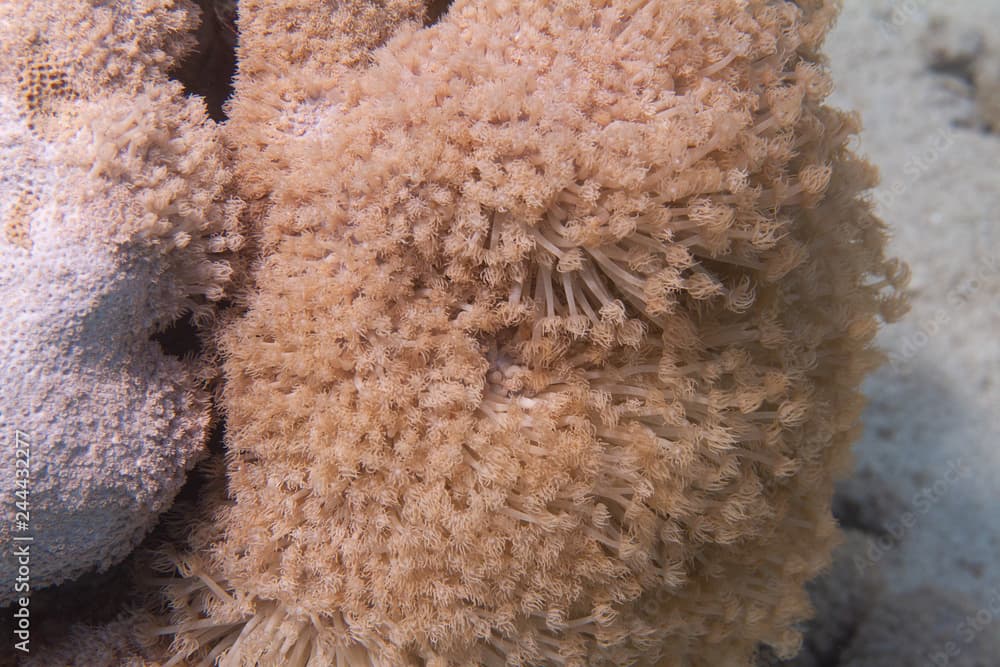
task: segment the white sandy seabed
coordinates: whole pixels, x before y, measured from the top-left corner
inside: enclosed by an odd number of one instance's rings
[[[879,212],[893,229],[892,252],[912,266],[912,310],[905,320],[883,332],[881,341],[892,361],[868,380],[864,439],[855,447],[857,467],[872,470],[901,501],[901,512],[885,519],[885,528],[898,537],[898,545],[872,544],[868,557],[883,567],[889,591],[901,592],[929,584],[963,592],[983,606],[1000,595],[1000,296],[1000,134],[976,126],[975,86],[960,75],[939,72],[928,66],[928,40],[945,32],[934,20],[943,19],[962,34],[957,46],[963,49],[979,38],[985,41],[979,57],[1000,60],[1000,0],[846,0],[844,11],[826,46],[837,87],[832,101],[836,106],[860,110],[865,128],[857,148],[881,169],[882,185],[874,192]]]

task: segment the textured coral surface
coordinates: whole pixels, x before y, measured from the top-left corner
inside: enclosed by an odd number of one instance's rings
[[[165,70],[188,43],[193,8],[172,2],[117,4],[71,0],[57,3],[29,2],[0,4],[0,221],[5,232],[0,240],[0,414],[5,440],[17,429],[31,442],[30,514],[35,518],[25,532],[34,536],[31,585],[38,588],[107,566],[125,557],[178,492],[186,471],[202,454],[208,416],[206,395],[199,387],[197,362],[166,356],[150,336],[187,311],[204,318],[212,301],[219,298],[231,272],[222,255],[239,245],[221,201],[227,176],[216,128],[206,119],[201,100],[185,99],[179,84],[167,80]],[[5,504],[13,517],[16,460],[11,454],[0,467]],[[7,558],[0,579],[0,604],[13,596],[13,561]],[[8,554],[15,524],[0,523],[0,549]]]
[[[241,664],[457,665],[745,665],[760,640],[787,652],[797,646],[793,624],[809,613],[802,584],[825,564],[837,536],[829,508],[833,476],[843,471],[862,403],[857,384],[879,358],[869,347],[880,318],[892,319],[904,308],[892,290],[906,280],[905,270],[883,255],[884,228],[860,193],[874,184],[874,171],[845,147],[858,121],[822,104],[831,87],[817,49],[835,14],[834,3],[767,1],[459,2],[431,28],[412,23],[402,3],[376,3],[248,2],[240,9],[240,71],[228,134],[239,155],[238,187],[249,203],[263,253],[244,315],[221,332],[227,384],[229,503],[196,535],[174,595],[178,652],[222,652]]]

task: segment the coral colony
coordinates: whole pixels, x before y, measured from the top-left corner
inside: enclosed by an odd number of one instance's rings
[[[90,251],[62,262],[79,272],[137,276],[118,283],[93,275],[97,304],[51,315],[85,347],[86,321],[152,383],[181,386],[181,371],[138,360],[144,331],[192,307],[205,310],[228,289],[236,304],[204,327],[221,369],[220,411],[226,419],[224,464],[176,544],[163,550],[172,578],[159,580],[166,604],[113,632],[160,638],[122,653],[139,664],[394,667],[716,666],[749,664],[761,643],[792,655],[810,610],[803,585],[827,564],[838,534],[830,512],[833,479],[845,471],[863,403],[858,384],[881,360],[871,343],[880,323],[901,315],[906,268],[884,254],[886,230],[863,193],[876,182],[874,169],[847,149],[858,118],[823,105],[832,86],[818,48],[836,16],[836,3],[822,0],[577,0],[570,2],[458,0],[428,26],[422,1],[245,0],[238,5],[238,73],[226,123],[217,126],[162,73],[178,56],[193,8],[170,0],[94,8],[84,0],[0,8],[0,26],[39,25],[34,37],[3,37],[9,80],[17,58],[60,64],[43,79],[66,83],[26,99],[4,80],[4,151],[25,156],[4,166],[4,193],[30,188],[29,204],[5,196],[0,217],[22,219],[20,237],[2,251],[26,267],[88,223]],[[140,406],[121,399],[108,419],[138,429],[119,433],[115,466],[200,443],[204,428],[153,432]],[[88,301],[55,289],[73,276],[45,274],[55,305]],[[187,465],[174,455],[175,466],[144,469],[154,487]],[[250,239],[231,282],[222,262],[239,251],[240,233]],[[163,390],[157,414],[186,414]],[[103,426],[94,422],[63,438],[79,441]],[[50,50],[76,39],[81,59]],[[77,32],[75,12],[99,17]],[[55,417],[41,431],[68,428]]]
[[[166,77],[167,66],[193,42],[189,35],[197,16],[164,3],[135,3],[135,7],[82,2],[0,2],[0,311],[0,418],[6,431],[21,430],[32,437],[30,499],[34,542],[31,581],[38,588],[108,567],[128,555],[171,502],[184,481],[185,473],[204,453],[203,443],[209,419],[208,397],[199,385],[198,362],[166,356],[150,335],[188,311],[206,320],[232,272],[225,255],[240,244],[233,215],[227,216],[223,190],[229,176],[216,126],[207,121],[202,101],[185,98],[180,85]],[[16,488],[13,456],[5,458],[0,477],[4,499]],[[14,599],[13,569],[0,568],[0,605]],[[9,554],[12,521],[0,520],[0,546]]]

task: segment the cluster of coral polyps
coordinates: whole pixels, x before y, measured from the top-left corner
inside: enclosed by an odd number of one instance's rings
[[[199,386],[199,362],[166,356],[149,336],[184,313],[207,316],[212,301],[220,298],[231,273],[226,257],[241,241],[225,212],[223,185],[229,180],[217,128],[206,118],[202,101],[184,97],[180,84],[167,80],[166,69],[190,44],[194,15],[171,2],[103,3],[66,0],[59,2],[0,2],[0,388],[0,418],[6,443],[20,430],[30,447],[30,479],[24,480],[12,446],[0,465],[0,495],[6,515],[0,523],[0,606],[16,597],[14,560],[8,561],[16,537],[31,536],[30,584],[33,590],[112,565],[128,555],[178,493],[188,469],[203,455],[209,398]],[[30,519],[22,525],[15,524],[15,500]]]
[[[228,501],[196,532],[173,587],[175,661],[206,655],[236,665],[468,666],[735,665],[747,663],[759,641],[791,653],[798,639],[793,625],[810,613],[802,584],[824,566],[837,535],[830,509],[832,478],[843,471],[861,407],[860,380],[879,360],[871,345],[880,319],[891,319],[905,308],[896,292],[906,272],[884,256],[885,228],[861,193],[875,183],[874,170],[847,149],[858,120],[824,105],[830,86],[818,48],[835,15],[835,3],[818,0],[621,0],[561,2],[457,0],[439,22],[424,28],[419,4],[249,0],[240,6],[239,76],[227,131],[237,156],[237,185],[250,207],[262,251],[241,315],[218,333],[224,355]]]

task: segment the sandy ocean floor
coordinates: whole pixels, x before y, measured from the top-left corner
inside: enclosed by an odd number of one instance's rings
[[[865,434],[855,451],[859,470],[872,473],[883,487],[866,489],[867,495],[893,495],[895,510],[880,518],[893,539],[872,543],[865,558],[883,568],[889,591],[902,592],[928,583],[962,592],[981,604],[1000,593],[1000,276],[1000,126],[991,131],[985,124],[1000,93],[1000,0],[846,0],[843,15],[826,45],[837,86],[835,105],[860,110],[865,126],[858,148],[880,167],[883,182],[875,194],[879,212],[894,230],[893,251],[912,266],[912,311],[904,321],[885,331],[881,339],[892,361],[866,383],[870,399]]]

